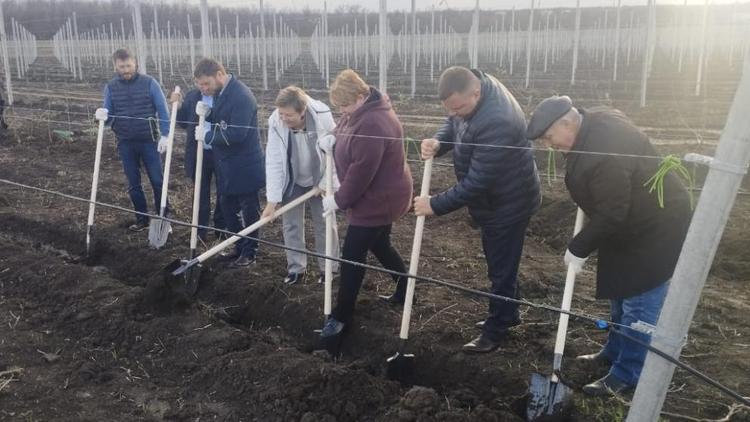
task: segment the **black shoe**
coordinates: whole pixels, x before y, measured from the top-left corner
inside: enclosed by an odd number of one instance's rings
[[[149,228],[149,222],[147,221],[137,221],[137,222],[129,226],[128,229],[132,232],[139,232],[143,231],[148,228]]]
[[[250,266],[256,262],[256,258],[254,257],[249,257],[241,256],[229,265],[233,268],[238,268]]]
[[[495,341],[491,340],[483,334],[463,346],[462,350],[467,353],[488,353],[493,351],[499,348],[501,344],[501,341]]]
[[[324,326],[320,334],[320,336],[325,338],[340,335],[346,325],[332,317],[329,317]]]
[[[588,363],[600,364],[602,365],[607,364],[607,365],[611,364],[610,358],[609,360],[602,351],[592,354],[580,355],[576,357],[576,360],[581,361]]]
[[[304,281],[306,277],[306,275],[303,271],[303,273],[288,273],[285,278],[284,277],[283,283],[287,285],[292,285],[300,281]]]
[[[224,261],[235,261],[241,257],[241,255],[236,249],[232,247],[233,248],[224,249],[219,255],[219,260]]]
[[[400,295],[397,293],[395,293],[391,295],[378,295],[378,298],[383,301],[391,305],[402,305],[405,303],[405,299],[404,295]]]
[[[615,394],[622,394],[634,388],[634,387],[622,381],[612,374],[609,374],[604,377],[589,384],[585,385],[582,389],[587,395],[600,397],[605,396],[609,396]]]
[[[486,320],[485,320],[475,323],[475,328],[483,329],[486,322]],[[507,328],[513,327],[521,324],[521,319],[517,320],[508,325]]]

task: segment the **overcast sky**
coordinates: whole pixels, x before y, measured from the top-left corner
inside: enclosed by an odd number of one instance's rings
[[[474,8],[475,0],[416,0],[416,9],[427,9],[435,5],[437,9],[449,7],[453,9]],[[279,9],[285,8],[300,9],[307,7],[311,9],[322,9],[324,0],[265,0],[264,4]],[[518,8],[529,8],[531,0],[479,0],[480,8],[491,10],[508,9],[514,6]],[[375,11],[379,6],[379,0],[327,0],[328,9],[333,10],[342,5],[357,5]],[[239,7],[246,6],[257,6],[260,0],[207,0],[210,6]],[[535,0],[535,7],[547,8],[552,7],[571,7],[576,5],[576,0]],[[388,0],[388,10],[402,10],[410,7],[411,0]],[[611,5],[615,5],[618,0],[581,0],[581,7]],[[645,5],[648,0],[622,0],[623,5]],[[685,0],[657,0],[657,5],[666,4],[683,4]],[[712,4],[735,4],[738,0],[710,0]],[[705,5],[705,0],[687,0],[688,5]],[[190,0],[196,5],[200,0]],[[747,3],[749,0],[741,0],[740,3]]]

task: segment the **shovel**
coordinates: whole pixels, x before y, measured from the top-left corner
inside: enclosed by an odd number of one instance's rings
[[[197,291],[198,279],[196,276],[196,269],[200,269],[203,262],[219,253],[226,248],[233,245],[243,237],[257,230],[266,224],[272,221],[291,209],[303,203],[309,199],[321,193],[320,189],[315,188],[276,210],[271,216],[262,218],[253,224],[215,246],[197,257],[186,260],[176,260],[169,264],[165,269],[165,275],[167,283],[173,291],[180,292],[185,294],[191,296]],[[195,251],[191,248],[191,254]]]
[[[87,226],[86,237],[86,256],[90,258],[93,253],[93,247],[92,243],[95,208],[95,203],[97,194],[101,155],[105,122],[104,120],[99,120],[95,157],[95,161],[93,174]]]
[[[553,370],[549,377],[536,373],[532,375],[530,386],[530,395],[527,406],[527,421],[534,421],[540,418],[553,416],[564,412],[569,405],[572,394],[572,390],[559,379],[565,345],[569,315],[565,313],[560,313],[558,328],[554,351]],[[575,272],[569,265],[567,272],[561,309],[565,311],[570,311],[575,281]],[[582,210],[578,207],[574,228],[574,236],[578,234],[582,228],[585,216]]]
[[[324,281],[324,314],[326,321],[331,314],[332,310],[332,290],[333,268],[333,261],[327,258],[325,262]],[[336,216],[335,211],[330,213],[326,217],[326,234],[325,253],[327,257],[333,255],[333,245],[334,229],[336,222]],[[326,155],[325,182],[326,195],[333,195],[333,165],[334,165],[332,153],[328,152]]]
[[[412,307],[416,281],[413,277],[409,277],[408,280],[401,326],[399,350],[392,356],[387,359],[387,363],[386,374],[389,379],[399,381],[403,384],[410,384],[413,378],[414,370],[414,362],[415,358],[414,354],[409,354],[405,353],[409,330]],[[413,276],[417,274],[424,228],[425,216],[418,216],[417,218],[410,261],[409,274]],[[429,159],[425,161],[420,197],[426,197],[429,195],[430,183],[433,159]]]
[[[171,224],[163,219],[165,215],[167,203],[167,196],[173,146],[174,134],[176,126],[177,102],[173,102],[171,112],[170,127],[168,136],[162,187],[160,202],[160,219],[152,219],[150,222],[148,239],[151,246],[157,249],[162,247],[166,244],[171,228]],[[180,87],[176,86],[174,92],[180,94]]]

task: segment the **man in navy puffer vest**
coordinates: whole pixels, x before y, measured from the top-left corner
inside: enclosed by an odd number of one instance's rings
[[[148,75],[138,73],[135,59],[128,49],[119,49],[112,55],[117,75],[104,87],[104,108],[97,109],[96,114],[98,120],[106,120],[114,132],[117,140],[117,148],[128,183],[128,192],[135,210],[142,213],[148,213],[148,208],[144,192],[141,185],[141,162],[143,163],[154,193],[155,211],[159,211],[162,192],[162,167],[160,154],[166,151],[169,128],[169,114],[165,97],[158,83]],[[142,231],[148,227],[150,221],[146,215],[136,214],[136,222],[128,228],[132,231]]]
[[[520,298],[517,276],[526,230],[531,216],[538,209],[541,200],[539,180],[530,142],[526,138],[525,115],[512,95],[497,79],[483,72],[462,67],[452,67],[444,70],[439,82],[439,96],[450,117],[433,139],[423,140],[421,144],[422,157],[426,159],[452,151],[457,184],[445,192],[429,198],[415,198],[415,212],[419,215],[444,215],[466,206],[472,219],[480,227],[482,244],[487,264],[492,293],[511,298]],[[505,338],[509,328],[520,323],[518,305],[498,300],[491,300],[487,319],[477,324],[482,327],[482,334],[463,347],[464,352],[485,353],[497,349]]]

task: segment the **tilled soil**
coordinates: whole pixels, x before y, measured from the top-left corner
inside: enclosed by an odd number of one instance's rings
[[[132,216],[98,206],[93,257],[83,258],[86,204],[4,185],[0,189],[0,420],[19,421],[185,420],[416,421],[521,421],[531,372],[550,372],[557,314],[522,307],[523,320],[500,351],[482,356],[463,355],[459,347],[479,333],[473,325],[486,315],[486,300],[420,282],[407,350],[416,355],[415,386],[403,386],[384,377],[385,359],[397,350],[401,311],[377,300],[377,295],[393,291],[391,277],[368,270],[355,317],[337,362],[319,351],[316,330],[322,326],[323,289],[312,266],[306,282],[284,287],[285,259],[283,251],[263,244],[256,266],[236,271],[214,260],[206,266],[195,301],[189,303],[153,302],[146,286],[161,283],[165,265],[187,254],[189,230],[177,226],[163,250],[148,249],[146,233],[130,233],[125,229]],[[750,328],[747,320],[750,270],[747,238],[750,199],[739,196],[683,355],[685,361],[745,394],[750,390]],[[88,198],[93,157],[93,126],[79,119],[73,143],[54,141],[42,125],[16,124],[0,146],[0,178]],[[559,305],[564,275],[561,255],[572,230],[575,208],[558,179],[546,183],[543,207],[531,221],[519,278],[524,298],[539,303]],[[488,287],[478,231],[472,227],[465,211],[427,221],[419,273],[485,291]],[[569,357],[598,350],[606,336],[587,321],[571,320],[563,377],[578,392],[568,421],[619,420],[628,411],[621,399],[586,399],[580,394],[580,386],[602,375],[606,368],[588,368]],[[730,400],[678,370],[665,409],[669,420],[721,418],[728,414]],[[104,147],[99,200],[130,208],[121,169],[110,138]],[[593,299],[593,266],[579,278],[573,309],[604,318],[608,304]],[[169,196],[177,219],[188,221],[192,190],[177,164]],[[409,257],[414,217],[408,215],[394,225],[393,242],[404,257]],[[444,190],[453,183],[452,168],[436,166],[432,191]],[[280,223],[263,230],[263,239],[281,243]],[[750,420],[748,412],[739,411],[727,420]],[[417,189],[422,169],[412,162]],[[180,147],[173,162],[182,163]],[[347,224],[339,220],[342,235]]]

